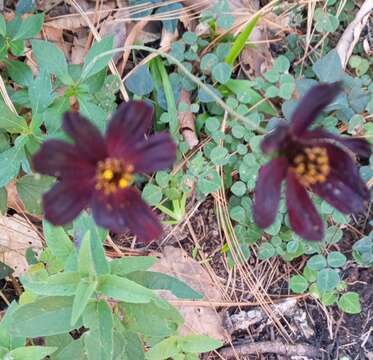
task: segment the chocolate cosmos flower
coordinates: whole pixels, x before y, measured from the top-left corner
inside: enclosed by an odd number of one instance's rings
[[[299,103],[292,116],[290,123],[280,125],[272,132],[265,136],[261,144],[261,150],[268,155],[275,152],[279,155],[260,168],[255,191],[255,199],[253,207],[254,222],[260,227],[266,228],[274,222],[279,205],[282,180],[286,180],[286,202],[290,224],[294,232],[308,240],[322,240],[324,233],[324,228],[322,220],[308,194],[306,190],[310,190],[322,198],[342,213],[355,213],[363,210],[365,202],[371,198],[368,188],[360,177],[355,161],[355,154],[361,157],[369,157],[371,153],[371,148],[368,142],[363,139],[357,139],[341,137],[328,132],[320,128],[313,130],[306,130],[325,107],[331,103],[341,89],[341,83],[317,85],[310,90]]]
[[[139,192],[131,186],[135,173],[150,173],[170,167],[175,160],[176,154],[176,146],[168,133],[157,133],[146,140],[144,134],[152,126],[153,107],[142,101],[131,101],[121,105],[111,118],[104,138],[95,126],[77,113],[65,113],[63,120],[63,129],[74,140],[73,144],[58,140],[49,140],[44,142],[40,150],[33,158],[34,169],[40,173],[57,177],[59,181],[43,196],[43,203],[46,219],[54,225],[63,225],[72,221],[85,207],[90,207],[97,224],[116,232],[124,232],[127,228],[137,235],[140,241],[147,243],[161,235],[161,226],[156,216],[143,201]]]

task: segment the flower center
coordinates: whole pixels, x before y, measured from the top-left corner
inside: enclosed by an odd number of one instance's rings
[[[100,161],[97,166],[96,173],[96,184],[95,188],[98,190],[103,190],[105,194],[109,194],[114,193],[120,189],[123,189],[127,187],[132,183],[133,177],[133,173],[134,169],[133,165],[124,164],[121,160],[114,158],[108,158],[103,161]]]
[[[295,156],[292,161],[292,168],[298,179],[303,186],[308,186],[313,185],[317,183],[321,183],[325,182],[330,172],[330,167],[328,154],[326,149],[321,147],[308,147],[303,149],[303,151]]]

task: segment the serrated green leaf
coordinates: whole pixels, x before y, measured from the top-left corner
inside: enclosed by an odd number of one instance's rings
[[[0,15],[0,36],[1,36],[5,37],[6,33],[6,24],[4,16],[1,13]]]
[[[90,231],[88,231],[84,233],[81,243],[79,251],[78,259],[79,271],[82,277],[87,277],[91,276],[96,273],[95,272],[95,267],[94,267],[92,251],[91,246],[91,235]]]
[[[41,200],[42,194],[46,192],[55,180],[52,177],[35,175],[26,175],[19,179],[16,184],[17,191],[19,196],[28,212],[31,214],[39,215],[42,214]]]
[[[23,20],[18,30],[14,36],[12,37],[12,41],[29,39],[33,37],[39,33],[42,27],[44,20],[44,15],[45,14],[41,13],[40,14],[32,15]]]
[[[64,54],[62,50],[52,43],[47,41],[39,40],[33,40],[31,41],[33,53],[40,68],[47,72],[47,73],[56,75],[64,84],[68,85],[72,85],[74,82],[69,74],[68,69],[67,62]]]
[[[150,349],[146,354],[146,359],[151,360],[163,360],[168,358],[172,358],[180,352],[178,348],[178,337],[174,336],[172,336],[160,342]]]
[[[106,67],[114,54],[110,54],[102,56],[100,55],[113,49],[113,44],[114,40],[112,35],[104,38],[98,42],[95,42],[88,52],[84,59],[84,63],[81,76],[81,80],[86,79],[97,73]]]
[[[36,114],[43,113],[47,108],[53,101],[56,95],[53,93],[51,80],[49,75],[44,71],[40,71],[37,77],[29,84],[28,93],[33,113]]]
[[[260,244],[259,249],[258,258],[261,260],[265,260],[270,258],[276,254],[276,253],[275,249],[271,243],[267,242]]]
[[[23,117],[19,116],[9,109],[8,107],[2,99],[0,99],[0,129],[3,129],[11,133],[22,133],[27,131],[28,129],[27,123]]]
[[[25,63],[21,61],[8,59],[6,61],[6,69],[9,75],[17,84],[29,87],[33,79],[33,75],[30,67]]]

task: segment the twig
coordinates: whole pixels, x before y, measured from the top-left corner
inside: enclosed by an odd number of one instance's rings
[[[373,0],[365,0],[363,4],[357,13],[354,20],[348,25],[338,43],[336,49],[341,60],[342,67],[345,68],[354,48],[360,37],[360,35],[368,20],[370,14],[373,8]]]
[[[234,348],[230,347],[221,348],[220,353],[221,355],[228,360],[231,359],[236,359],[236,354],[241,357],[251,354],[255,354],[272,353],[285,356],[305,356],[310,358],[314,358],[319,357],[320,353],[319,349],[309,345],[301,344],[294,344],[296,345],[287,344],[277,341],[267,341],[263,342],[235,345]]]
[[[186,111],[179,111],[178,116],[180,125],[180,129],[183,136],[190,149],[194,148],[198,143],[199,141],[196,135],[195,126],[195,117],[192,111],[189,109]],[[190,107],[191,103],[190,98],[190,94],[187,90],[182,90],[181,92],[179,104],[184,103]]]

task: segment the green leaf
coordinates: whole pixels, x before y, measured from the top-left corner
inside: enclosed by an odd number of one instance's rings
[[[326,306],[330,306],[336,303],[337,299],[337,295],[333,292],[322,293],[321,300],[322,304]]]
[[[109,36],[104,38],[100,42],[95,42],[88,52],[84,59],[84,63],[82,71],[81,80],[87,79],[93,75],[104,69],[112,58],[113,54],[103,55],[100,55],[113,49],[113,40],[114,42],[113,36]]]
[[[1,36],[5,37],[6,33],[6,24],[4,16],[1,13],[0,15],[0,36]]]
[[[126,316],[124,320],[124,325],[130,330],[136,333],[142,334],[143,336],[156,337],[164,337],[176,334],[177,328],[184,322],[183,318],[176,308],[175,308],[170,304],[165,301],[162,302],[162,307],[158,305],[159,300],[158,298],[157,303],[153,301],[147,304],[136,304],[122,303]]]
[[[344,266],[347,260],[346,256],[340,252],[338,251],[334,251],[330,253],[329,252],[327,259],[328,265],[334,268],[336,268]]]
[[[261,244],[260,243],[258,256],[260,260],[265,260],[270,258],[277,254],[276,253],[275,249],[271,243],[267,242],[266,242]]]
[[[146,354],[146,359],[151,360],[162,360],[170,358],[173,358],[180,352],[178,348],[178,337],[174,336],[172,336],[160,342],[150,349]]]
[[[14,271],[13,269],[4,263],[0,261],[0,279],[3,279],[8,276],[12,274]]]
[[[79,251],[79,257],[78,262],[79,268],[79,272],[82,276],[87,277],[91,276],[96,273],[95,272],[93,260],[93,258],[91,246],[91,235],[90,231],[89,231],[84,234]]]
[[[314,255],[308,260],[307,265],[311,270],[318,271],[326,267],[326,260],[324,256],[320,255]]]
[[[205,172],[204,172],[198,177],[197,182],[197,189],[206,195],[212,193],[220,189],[221,183],[221,179],[219,175],[216,170],[212,169]]]
[[[145,271],[136,271],[138,272],[133,272],[127,275],[127,278],[135,282],[140,284],[145,287],[155,290],[169,290],[177,297],[183,299],[200,299],[204,297],[200,293],[195,291],[189,286],[183,282],[169,275],[157,272]]]
[[[0,99],[0,129],[3,129],[11,133],[22,133],[27,131],[28,129],[27,123],[23,117],[19,116],[9,109],[8,107],[2,99]]]
[[[263,97],[256,91],[252,87],[252,83],[248,80],[235,79],[231,79],[224,85],[237,96],[237,100],[244,104],[256,105],[259,101],[263,101]],[[270,115],[275,116],[276,114],[271,106],[266,101],[257,106],[257,111],[266,113]]]
[[[97,274],[105,274],[109,273],[109,265],[104,252],[103,243],[106,238],[107,234],[107,230],[104,229],[97,226],[92,217],[85,212],[82,212],[80,216],[74,221],[74,231],[76,237],[81,238],[89,231],[90,233],[90,242],[92,258],[94,269]]]
[[[280,73],[284,73],[288,71],[290,67],[290,63],[289,59],[285,56],[283,55],[279,55],[275,60],[273,64],[272,69]]]
[[[151,301],[154,296],[152,291],[138,284],[133,281],[120,277],[116,275],[101,275],[99,278],[99,284],[97,290],[98,291],[116,300],[133,303],[147,303]]]
[[[208,53],[202,57],[200,64],[200,67],[203,72],[207,74],[210,74],[213,67],[219,63],[219,59],[216,55],[212,53]]]
[[[89,360],[109,360],[113,359],[113,317],[111,309],[106,301],[101,300],[90,304],[89,304],[83,316],[84,326],[90,329],[89,331],[83,335],[83,338],[87,355]]]
[[[10,351],[5,358],[6,359],[17,360],[43,360],[46,356],[50,355],[58,349],[56,347],[36,346],[24,346]]]
[[[33,53],[40,68],[47,72],[47,73],[56,75],[64,84],[68,85],[72,85],[74,82],[70,75],[69,75],[67,63],[63,51],[55,45],[47,41],[37,40],[33,40],[31,41]]]
[[[229,159],[228,154],[229,156],[229,153],[227,149],[223,147],[219,146],[217,146],[211,150],[210,154],[210,158],[215,165],[223,165],[227,163]]]
[[[202,353],[211,351],[216,349],[222,346],[222,342],[214,339],[208,336],[198,335],[188,335],[180,339],[179,343],[182,350],[187,353]]]
[[[74,326],[80,317],[83,313],[91,297],[96,289],[97,285],[97,281],[93,280],[93,281],[86,279],[81,279],[76,289],[74,300],[72,308],[71,321],[71,325]]]
[[[49,296],[70,296],[74,295],[77,289],[80,279],[79,273],[75,272],[63,272],[52,275],[42,281],[33,280],[30,276],[26,275],[21,277],[22,284],[26,289],[30,290],[36,294],[40,295]]]
[[[328,12],[324,12],[322,8],[317,8],[314,14],[315,23],[315,27],[318,32],[335,32],[337,29],[339,25],[339,20],[337,16],[332,14]]]
[[[49,223],[45,220],[43,220],[43,231],[47,246],[51,250],[52,254],[65,263],[68,258],[76,251],[74,245],[65,231],[62,227],[56,227]]]
[[[221,124],[220,120],[218,118],[214,117],[208,117],[206,120],[205,125],[206,129],[211,132],[217,131],[220,128]]]
[[[309,285],[307,281],[303,276],[299,275],[295,275],[290,278],[289,285],[290,289],[295,293],[303,293],[307,290],[308,286]]]
[[[59,347],[59,351],[50,358],[53,360],[70,360],[72,359],[87,360],[86,354],[84,352],[83,342],[83,338],[78,338],[80,339],[72,341],[67,345],[63,347],[64,348]],[[49,340],[48,343],[49,345]]]
[[[323,269],[318,273],[316,282],[319,289],[323,292],[329,292],[335,289],[339,282],[340,282],[340,278],[339,274],[336,270],[327,268]]]
[[[295,84],[292,82],[288,82],[280,85],[280,87],[278,95],[282,98],[286,100],[290,100],[295,89]]]
[[[314,63],[312,68],[315,73],[320,81],[327,82],[332,82],[341,80],[344,74],[340,58],[336,50],[332,50],[326,55]]]
[[[230,80],[232,71],[232,66],[226,63],[218,63],[217,65],[213,66],[211,74],[213,80],[219,82],[220,84],[224,84],[228,82]]]
[[[38,114],[44,112],[47,108],[53,101],[55,97],[52,89],[52,85],[50,77],[51,76],[44,71],[41,71],[35,79],[31,83],[28,89],[28,93],[32,108],[33,114]]]
[[[311,269],[307,266],[305,266],[303,270],[303,276],[311,283],[316,281],[317,275],[317,271]]]
[[[36,175],[26,175],[17,181],[16,186],[18,194],[28,212],[32,214],[38,215],[42,215],[41,198],[42,194],[46,192],[55,180],[52,177]]]
[[[35,302],[27,304],[21,306],[15,311],[10,331],[14,336],[38,337],[62,334],[67,333],[75,328],[70,325],[73,297],[46,297],[35,300]],[[80,323],[76,325],[76,328],[82,327]]]
[[[12,79],[14,81],[18,84],[21,85],[28,87],[31,83],[33,80],[33,75],[30,67],[25,63],[21,61],[8,59],[6,61],[6,69],[9,75]]]
[[[151,93],[154,89],[154,85],[153,80],[147,65],[140,65],[125,81],[125,85],[130,91],[136,95],[141,96],[147,95]]]
[[[338,301],[338,307],[343,311],[346,313],[351,314],[359,314],[362,310],[359,297],[359,294],[355,292],[348,292],[344,294],[343,294]]]
[[[110,272],[115,275],[121,276],[125,276],[130,273],[137,271],[145,271],[157,262],[157,258],[148,256],[132,256],[130,257],[123,257],[119,259],[115,259],[110,262]]]
[[[325,236],[325,242],[328,244],[333,244],[338,243],[341,239],[343,235],[343,233],[341,229],[339,227],[335,226],[331,226],[327,228]]]
[[[44,14],[40,13],[41,14],[32,15],[23,20],[19,29],[15,35],[12,38],[13,41],[20,40],[30,39],[39,33],[42,27],[44,20]]]
[[[80,108],[80,113],[92,122],[95,126],[99,128],[99,130],[103,132],[106,128],[108,113],[95,103],[95,100],[89,95],[83,94],[85,95],[78,95],[78,99]]]
[[[235,61],[245,46],[251,34],[257,23],[260,18],[260,17],[259,13],[258,15],[254,16],[241,32],[239,33],[234,41],[228,54],[225,59],[225,62],[228,64],[233,65]]]
[[[240,197],[244,195],[245,194],[247,190],[246,185],[245,183],[241,181],[238,181],[234,183],[231,188],[231,192],[235,195]]]
[[[25,160],[26,154],[25,156],[24,145],[27,140],[27,136],[26,138],[21,136],[17,138],[16,145],[5,151],[0,154],[0,188],[6,185],[18,175],[20,169],[21,163]]]
[[[149,183],[147,184],[146,184],[142,192],[142,198],[146,201],[148,205],[153,206],[158,205],[161,201],[163,196],[161,188],[155,185]]]

